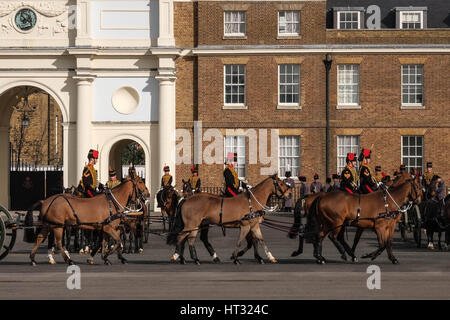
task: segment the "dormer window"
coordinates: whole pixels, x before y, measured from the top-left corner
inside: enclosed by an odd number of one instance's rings
[[[396,29],[422,29],[426,28],[426,17],[427,7],[395,7],[396,13]]]
[[[334,14],[334,29],[351,30],[355,30],[360,29],[364,27],[364,8],[358,7],[353,7],[344,8],[337,7],[333,8]]]

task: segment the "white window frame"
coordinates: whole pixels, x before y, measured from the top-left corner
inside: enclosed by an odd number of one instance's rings
[[[224,72],[223,77],[224,84],[223,88],[224,96],[223,95],[224,108],[228,108],[232,109],[234,108],[239,109],[246,108],[246,65],[244,64],[225,64],[224,67]],[[227,104],[226,99],[227,94],[226,89],[227,84],[226,81],[226,77],[227,75],[226,70],[227,66],[231,66],[231,68],[234,66],[243,66],[244,70],[243,74],[244,76],[244,81],[243,85],[231,83],[227,85],[236,86],[243,86],[244,90],[243,96],[244,98],[244,102],[242,103],[239,102],[235,103],[232,102]],[[233,73],[230,73],[231,77],[233,77]],[[238,77],[240,75],[239,71],[238,73]],[[231,95],[233,96],[232,92]]]
[[[224,21],[223,25],[224,31],[224,37],[245,37],[247,32],[246,23],[246,11],[234,10],[226,10],[228,11],[224,11]],[[244,32],[232,33],[226,33],[226,29],[225,25],[228,23],[231,24],[235,24],[244,25]],[[234,13],[232,12],[236,12],[240,14],[242,13],[244,18],[244,21],[236,21],[228,22],[226,21],[226,17],[227,13]]]
[[[337,67],[337,107],[340,108],[344,108],[348,107],[353,108],[360,108],[360,65],[358,64],[338,64]],[[340,86],[344,86],[349,85],[354,87],[355,83],[348,83],[341,84],[339,81],[340,76],[340,72],[347,72],[350,70],[340,70],[341,65],[342,66],[352,66],[352,71],[354,71],[353,67],[357,67],[358,74],[357,93],[357,98],[358,96],[357,102],[345,102],[341,103],[340,100],[340,95],[344,94],[345,96],[345,91],[344,93],[340,93]]]
[[[298,107],[296,108],[300,107],[301,97],[301,68],[300,64],[279,64],[278,67],[278,106],[281,108]],[[298,102],[282,102],[280,101],[281,93],[280,89],[281,82],[280,84],[281,72],[281,66],[284,65],[298,66],[298,75],[299,79],[298,84]]]
[[[401,163],[406,165],[407,171],[409,172],[411,168],[418,169],[418,167],[413,167],[409,165],[409,160],[408,163],[407,165],[404,161],[404,157],[406,159],[414,158],[415,159],[420,158],[422,163],[421,167],[420,168],[423,173],[424,163],[424,136],[422,135],[405,135],[401,136]],[[410,148],[415,147],[417,151],[417,147],[420,146],[422,150],[422,154],[420,155],[404,155],[404,147],[408,148],[408,154],[410,151],[409,147]],[[415,143],[413,146],[409,144],[409,138],[411,138],[412,137],[416,138],[415,139]],[[408,138],[408,145],[406,146],[405,147],[403,142],[404,138]],[[419,145],[417,143],[417,138],[420,137],[423,144]]]
[[[340,174],[342,170],[346,166],[346,162],[345,160],[348,152],[354,153],[358,156],[360,148],[360,136],[358,135],[338,135],[336,139],[337,143],[336,145],[337,147],[336,153],[337,157],[337,169],[336,171]],[[349,137],[350,141],[350,144],[345,144],[345,141],[344,141],[344,145],[340,145],[340,138],[344,138],[345,139],[345,137]],[[340,166],[339,162],[340,158],[342,160],[343,166]],[[343,153],[340,152],[340,147],[344,148],[343,149]],[[356,144],[355,145],[354,140],[356,140]]]
[[[407,30],[418,30],[423,29],[424,21],[424,12],[422,11],[399,11],[400,15],[400,26],[399,24],[400,29]],[[419,14],[420,16],[420,28],[403,28],[404,18],[404,14]]]
[[[424,65],[422,64],[405,64],[401,65],[401,106],[404,107],[423,107],[424,105]],[[404,86],[417,86],[420,84],[416,83],[409,83],[405,84],[403,81],[404,73],[404,67],[406,67],[407,66],[415,66],[417,71],[417,67],[420,66],[422,70],[422,84],[421,82],[422,101],[419,103],[413,103],[407,102],[409,103],[404,103]],[[416,75],[417,77],[417,72]]]
[[[298,166],[294,166],[290,163],[290,167],[292,174],[292,178],[294,179],[298,179],[297,176],[300,172],[301,164],[301,137],[298,135],[281,135],[279,136],[278,147],[278,171],[281,178],[285,178],[285,173],[286,169],[285,168],[283,173],[282,170],[281,161],[281,157],[294,159],[298,157]],[[293,149],[296,147],[298,148],[298,155],[290,155],[292,156],[284,155],[282,157],[281,153],[282,143],[282,139],[287,139],[285,138],[290,138],[298,144],[295,146],[293,144],[285,146],[283,147]],[[296,168],[296,171],[292,170]],[[283,166],[284,168],[287,166]]]
[[[246,135],[229,135],[224,137],[224,162],[227,163],[227,158],[228,152],[237,152],[238,161],[235,169],[239,179],[245,179],[247,171],[246,162]],[[243,171],[244,175],[239,174]]]
[[[352,11],[337,11],[337,29],[344,30],[357,30],[361,29],[361,15],[360,11],[356,11],[350,10]],[[340,26],[341,21],[340,16],[341,13],[356,13],[357,15],[357,28],[355,29],[342,29]]]
[[[300,36],[301,30],[301,15],[299,10],[281,10],[279,11],[278,12],[278,18],[277,33],[279,37],[283,37],[283,36],[287,37],[296,36]],[[294,12],[298,13],[298,22],[297,20],[298,26],[298,32],[296,33],[290,33],[288,32],[280,33],[280,13],[282,12],[286,12],[284,13],[290,12]],[[286,20],[286,24],[290,23],[292,24],[296,22],[287,22]]]

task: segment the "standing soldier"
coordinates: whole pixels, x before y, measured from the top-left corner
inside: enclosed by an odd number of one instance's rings
[[[340,183],[339,179],[340,179],[339,175],[335,173],[335,174],[332,175],[333,181],[333,185],[331,187],[330,192],[340,190]]]
[[[289,165],[285,173],[286,179],[283,181],[288,187],[292,191],[295,187],[295,182],[291,177],[291,173]],[[293,192],[291,192],[286,200],[285,199],[284,205],[285,211],[290,212],[293,206]]]
[[[371,156],[371,149],[363,149],[361,152],[358,160],[361,162],[362,161],[359,172],[360,184],[360,190],[362,194],[366,194],[371,193],[377,190],[378,186],[377,181],[374,177],[371,169],[369,165]]]
[[[321,182],[317,181],[319,180],[319,176],[316,172],[314,176],[314,181],[311,183],[310,190],[311,193],[317,193],[322,192],[324,191]]]
[[[227,163],[223,173],[225,181],[225,197],[233,197],[240,193],[239,190],[239,181],[238,176],[235,170],[235,168],[237,161],[237,154],[235,151],[234,153],[230,152],[229,151],[227,159]]]
[[[326,178],[326,183],[324,188],[324,192],[330,192],[332,191],[331,178],[329,177]]]
[[[121,184],[121,181],[117,179],[116,171],[113,169],[109,169],[109,179],[106,183],[106,186],[110,189],[112,189],[117,186]]]
[[[376,166],[375,169],[375,179],[379,182],[381,182],[383,179],[383,175],[381,170],[381,166]]]
[[[358,190],[358,176],[357,176],[355,168],[356,164],[356,154],[352,153],[347,153],[346,162],[347,163],[346,167],[342,170],[341,175],[341,185],[340,183],[341,190],[346,191],[352,194]]]
[[[201,181],[198,175],[198,167],[196,166],[194,167],[192,167],[191,170],[192,175],[189,179],[189,183],[191,188],[193,192],[198,193],[202,192],[201,191],[200,189],[201,185]]]
[[[163,169],[164,173],[161,180],[161,188],[173,187],[172,186],[172,177],[170,174],[170,170],[169,166],[165,165]]]
[[[98,157],[98,151],[91,149],[88,154],[88,160],[89,160],[88,164],[84,167],[82,177],[78,186],[78,191],[80,191],[85,197],[90,198],[94,197],[98,193],[98,189],[99,185],[97,179],[97,171],[94,167],[97,161]]]
[[[306,177],[302,175],[299,176],[300,185],[300,189],[299,187],[300,193],[300,198],[303,198],[310,193],[308,185],[306,183]]]

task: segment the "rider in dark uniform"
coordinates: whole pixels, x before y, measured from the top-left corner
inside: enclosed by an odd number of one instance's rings
[[[234,168],[236,163],[237,163],[237,153],[229,153],[227,160],[227,164],[225,168],[223,173],[225,181],[225,196],[228,197],[233,197],[240,193],[239,190],[239,181],[238,176]]]
[[[346,159],[347,164],[345,168],[342,170],[341,175],[341,182],[340,186],[341,190],[345,191],[351,194],[357,192],[358,188],[358,177],[355,169],[356,163],[356,154],[352,153],[348,153]]]
[[[170,174],[170,169],[167,165],[163,167],[164,174],[161,179],[161,190],[159,190],[156,197],[157,198],[158,206],[156,207],[163,207],[164,205],[164,200],[162,199],[162,195],[163,191],[169,188],[173,188],[172,183],[173,178]]]
[[[191,168],[192,175],[189,179],[189,183],[191,188],[193,192],[198,193],[202,191],[200,189],[201,185],[201,181],[199,176],[198,175],[198,170],[197,166]]]
[[[434,171],[433,173],[432,162],[427,162],[426,167],[427,165],[427,173],[426,171],[423,175],[423,185],[426,191],[427,189],[427,192],[433,179],[435,175]]]
[[[378,185],[377,181],[374,177],[371,169],[369,165],[370,164],[371,150],[367,149],[363,149],[361,152],[358,160],[361,162],[359,173],[360,183],[360,190],[362,194],[368,194],[373,192],[378,189]]]
[[[97,171],[94,167],[97,161],[98,157],[98,151],[91,149],[88,154],[89,163],[84,167],[82,177],[79,184],[77,188],[79,192],[83,194],[84,197],[90,198],[94,197],[99,192],[98,188],[99,186],[97,178]]]

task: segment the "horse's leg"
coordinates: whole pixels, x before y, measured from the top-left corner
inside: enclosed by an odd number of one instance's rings
[[[91,255],[87,260],[88,264],[94,265],[94,257],[98,252],[100,249],[102,245],[103,239],[101,232],[102,231],[98,231],[98,234],[96,238],[95,245],[92,249],[91,253],[89,254]]]
[[[72,265],[74,264],[69,255],[68,251],[63,248],[62,243],[63,229],[62,227],[52,228],[53,234],[54,232],[56,246],[57,250],[57,253],[61,254],[61,255],[64,259],[64,260],[67,264]]]
[[[253,234],[249,232],[246,237],[247,245],[244,249],[238,252],[237,257],[241,257],[242,256],[250,249],[251,249],[254,243],[253,238],[254,240]]]
[[[254,251],[254,256],[258,263],[263,264],[264,264],[264,262],[263,258],[259,255],[258,248],[258,241],[253,234],[249,233],[250,234],[252,235],[252,240],[251,240],[253,245]],[[247,237],[247,241],[249,241],[248,236]]]
[[[214,249],[210,243],[208,239],[209,225],[204,225],[206,226],[201,226],[200,235],[200,239],[203,243],[205,247],[211,256],[213,260],[214,263],[219,263],[221,262],[220,259]]]
[[[358,227],[356,231],[353,244],[351,250],[352,254],[350,255],[355,256],[355,251],[357,246],[364,231],[364,229],[359,227]]]
[[[354,248],[355,250],[358,243],[362,233],[363,233],[363,229],[358,227],[357,229],[357,233],[355,236],[356,243],[355,240],[352,248],[351,248],[345,240],[344,234],[345,232],[345,228],[342,228],[341,232],[338,234],[337,239],[342,245],[345,250],[350,256],[352,258],[352,262],[358,262],[358,258],[354,255]],[[356,238],[357,236],[358,238],[357,240]]]
[[[340,241],[338,241],[335,237],[336,235],[330,233],[328,236],[328,237],[332,242],[338,250],[341,255],[341,259],[345,261],[347,261],[346,251],[345,250]]]
[[[240,234],[234,251],[230,259],[232,259],[233,260],[235,264],[240,264],[240,262],[238,259],[237,254],[242,243],[246,237],[246,236],[250,230],[250,225],[240,226]]]
[[[48,251],[48,255],[49,263],[53,265],[54,264],[56,264],[56,262],[53,257],[54,253],[55,246],[54,245],[55,243],[54,234],[51,230],[48,237],[48,247],[47,245]]]
[[[200,262],[197,255],[195,245],[194,247],[195,240],[197,236],[198,232],[198,230],[195,230],[194,232],[193,230],[187,239],[188,242],[191,259],[193,260],[195,264],[200,265]]]
[[[304,236],[299,234],[299,243],[298,248],[297,250],[292,252],[291,257],[294,257],[299,255],[303,253],[304,237]]]
[[[393,264],[397,264],[399,263],[398,261],[393,254],[392,250],[393,240],[394,233],[395,229],[396,222],[394,221],[390,221],[389,224],[388,234],[386,244],[386,249],[388,256],[388,257]]]
[[[313,246],[314,248],[313,255],[316,259],[316,263],[320,264],[324,264],[326,263],[326,259],[322,256],[322,244],[324,237],[322,236],[315,236],[315,238],[313,241]]]
[[[166,216],[165,216],[163,208],[161,208],[161,212],[163,225],[163,232],[166,232]]]
[[[271,253],[268,248],[263,238],[262,233],[260,229],[260,224],[258,223],[252,227],[252,232],[254,237],[259,243],[263,248],[267,257],[271,263],[277,263],[277,261]]]
[[[379,226],[375,226],[375,233],[376,233],[379,245],[379,248],[371,253],[363,255],[362,258],[371,258],[371,260],[373,260],[381,254],[386,248],[386,240],[384,234],[383,236],[383,231],[381,227]]]
[[[189,236],[190,232],[185,232],[184,228],[177,237],[177,242],[175,252],[171,257],[169,261],[174,262],[180,258],[180,262],[181,264],[185,264],[184,251],[184,243],[187,237]]]
[[[438,234],[438,249],[441,250],[442,250],[441,240],[442,234],[442,233],[439,229]]]
[[[112,254],[117,251],[118,258],[120,259],[123,264],[127,264],[127,260],[122,256],[123,245],[121,241],[120,232],[119,230],[115,230],[113,227],[108,225],[109,226],[105,226],[104,231],[106,233],[113,239],[114,243],[114,248],[112,249],[108,248],[103,258],[104,262],[106,265],[110,265],[112,263],[108,260],[108,256]]]
[[[425,229],[427,230],[427,236],[428,246],[427,248],[431,250],[433,250],[435,249],[434,244],[434,231],[431,227],[431,224],[430,223],[429,228]]]
[[[48,234],[50,228],[48,224],[43,224],[43,225],[38,236],[37,236],[35,244],[31,252],[29,258],[30,256],[31,264],[32,266],[36,266],[35,256],[37,251],[39,247],[46,238]]]

